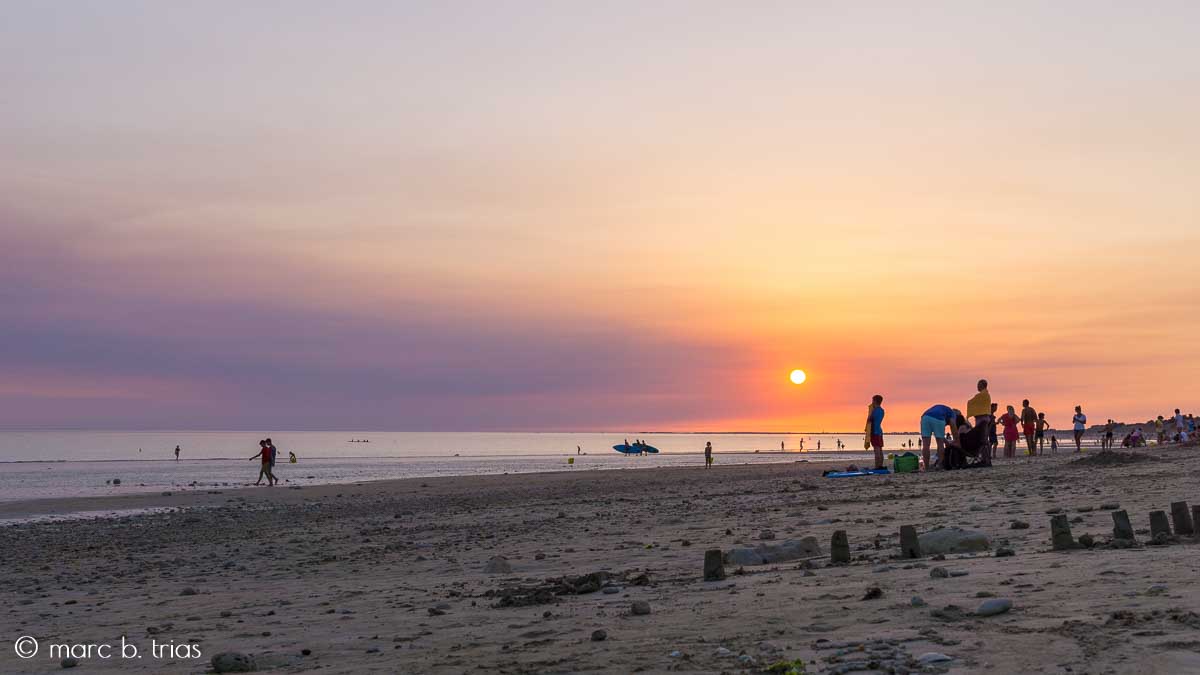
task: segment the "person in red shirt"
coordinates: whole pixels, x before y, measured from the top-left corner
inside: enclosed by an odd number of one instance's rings
[[[1007,458],[1015,458],[1016,444],[1020,436],[1020,432],[1019,428],[1020,420],[1016,414],[1013,406],[1009,405],[1006,413],[999,418],[998,422],[1004,426],[1004,440],[1005,444],[1004,455]]]
[[[261,461],[260,471],[257,482],[253,485],[260,485],[264,475],[268,480],[268,485],[272,486],[277,482],[272,470],[272,449],[264,439],[260,443],[260,451],[248,459],[252,461],[258,457]]]

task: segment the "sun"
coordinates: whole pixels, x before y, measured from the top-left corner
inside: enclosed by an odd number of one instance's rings
[[[807,378],[805,371],[798,369],[791,371],[790,378],[792,383],[797,385],[801,384],[805,382]]]

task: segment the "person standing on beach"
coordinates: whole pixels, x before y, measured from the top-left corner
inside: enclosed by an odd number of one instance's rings
[[[177,461],[179,460],[181,449],[179,445],[177,445],[174,451],[175,459]]]
[[[956,445],[960,444],[957,425],[955,421],[961,413],[945,405],[939,404],[933,406],[924,413],[920,422],[921,450],[926,472],[932,470],[930,451],[931,439],[935,439],[940,463],[945,461],[946,426],[950,426],[952,442]]]
[[[998,403],[992,403],[990,407],[991,411],[989,427],[988,428],[988,440],[991,456],[995,458],[999,444],[997,430],[997,418],[996,414],[998,407]]]
[[[999,422],[1004,425],[1004,435],[1005,445],[1004,454],[1005,458],[1010,459],[1015,458],[1015,450],[1019,435],[1018,429],[1019,419],[1015,413],[1014,407],[1010,405],[1006,408],[1006,413],[999,418]]]
[[[1157,441],[1160,444],[1164,443],[1165,439],[1165,433],[1164,420],[1163,416],[1159,415],[1154,423]]]
[[[1045,432],[1049,427],[1049,423],[1046,421],[1044,413],[1038,413],[1036,437],[1038,445],[1038,455],[1044,454]]]
[[[973,418],[975,425],[990,423],[993,421],[991,417],[995,410],[995,406],[993,406],[988,388],[988,380],[982,379],[977,382],[977,394],[967,401],[967,417]]]
[[[1021,416],[1023,434],[1025,438],[1029,456],[1034,456],[1036,453],[1036,433],[1038,417],[1036,411],[1031,407],[1028,398],[1022,401],[1023,408]]]
[[[1104,435],[1102,439],[1102,449],[1112,449],[1113,447],[1114,420],[1110,419],[1107,420],[1104,429]]]
[[[271,469],[271,449],[268,445],[265,439],[260,442],[260,451],[251,457],[250,462],[259,457],[261,462],[260,473],[256,482],[254,485],[260,485],[264,475],[268,480],[268,485],[273,486],[276,480]]]
[[[713,457],[712,455],[713,451],[712,447],[711,442],[707,442],[704,450],[705,464],[706,469],[710,468],[713,462]]]
[[[1081,406],[1077,405],[1075,408],[1075,414],[1073,417],[1073,424],[1074,440],[1076,447],[1076,452],[1081,452],[1081,441],[1086,429],[1087,417],[1082,413]]]
[[[1180,409],[1176,408],[1175,411],[1174,419],[1176,431],[1180,438],[1180,442],[1187,442],[1187,429],[1185,419],[1181,413]]]
[[[869,442],[874,452],[874,469],[884,469],[883,447],[884,443],[882,422],[886,413],[882,407],[883,395],[875,394],[872,399],[865,425],[869,428]]]

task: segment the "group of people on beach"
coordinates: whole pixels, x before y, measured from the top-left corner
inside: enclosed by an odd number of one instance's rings
[[[1044,414],[1037,412],[1027,399],[1023,400],[1020,413],[1011,405],[1006,406],[1006,411],[998,416],[999,405],[992,402],[987,380],[982,379],[977,382],[977,391],[967,402],[965,415],[957,408],[943,404],[936,404],[925,411],[920,420],[921,459],[926,470],[966,468],[969,456],[978,466],[990,466],[999,448],[1000,435],[996,427],[1003,427],[1003,457],[1010,459],[1016,457],[1018,444],[1023,436],[1028,457],[1044,453],[1046,431],[1051,427]],[[876,394],[869,405],[866,423],[867,446],[874,451],[875,468],[884,469],[883,442],[883,396]],[[1081,439],[1087,427],[1087,418],[1080,406],[1076,406],[1072,422],[1076,451],[1081,450]],[[937,449],[937,461],[933,461],[930,447],[935,442]],[[1051,451],[1057,451],[1057,438],[1051,435]]]
[[[1003,458],[1016,458],[1018,445],[1023,437],[1026,455],[1031,457],[1043,454],[1050,425],[1044,413],[1035,410],[1028,399],[1023,400],[1020,413],[1011,405],[1006,406],[1006,411],[998,415],[999,406],[991,400],[987,379],[977,381],[977,391],[967,402],[965,416],[959,409],[943,404],[934,405],[923,413],[920,424],[921,460],[926,470],[966,468],[970,458],[976,466],[990,466],[998,454],[1001,435],[1003,439]],[[866,447],[873,450],[876,469],[883,469],[883,396],[875,394],[869,407],[865,423]],[[1192,415],[1183,415],[1179,409],[1174,409],[1174,436],[1168,435],[1163,415],[1154,420],[1159,443],[1184,442],[1196,437],[1197,425]],[[1088,419],[1081,406],[1076,405],[1071,421],[1075,452],[1081,452]],[[1140,427],[1135,427],[1122,441],[1124,448],[1146,445]],[[1108,419],[1100,442],[1103,449],[1113,448],[1115,421]],[[1058,450],[1057,437],[1050,435],[1051,453]],[[935,441],[937,449],[937,461],[931,458],[931,445]]]
[[[278,481],[273,472],[274,467],[276,462],[277,450],[270,438],[259,441],[260,450],[248,459],[252,461],[257,458],[261,460],[260,471],[257,481],[253,485],[260,485],[265,476],[268,481],[268,486],[274,486]]]

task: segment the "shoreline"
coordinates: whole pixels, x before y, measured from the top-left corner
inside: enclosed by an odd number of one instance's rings
[[[595,474],[638,474],[655,472],[704,471],[703,464],[692,466],[627,467],[608,469],[540,471],[394,478],[294,485],[256,486],[249,483],[219,487],[201,486],[193,488],[138,492],[116,495],[93,495],[54,497],[0,502],[0,527],[25,519],[46,516],[62,517],[79,513],[94,514],[110,511],[127,512],[168,508],[178,509],[209,508],[222,505],[233,497],[252,503],[294,504],[310,498],[349,495],[353,496],[381,491],[400,493],[411,491],[415,484],[420,491],[436,483],[443,484],[461,482],[486,487],[489,482],[508,480],[514,477],[526,478],[535,482],[569,476],[583,477]],[[821,466],[824,462],[766,462],[754,464],[714,465],[712,471],[728,472],[743,469],[764,467]]]

